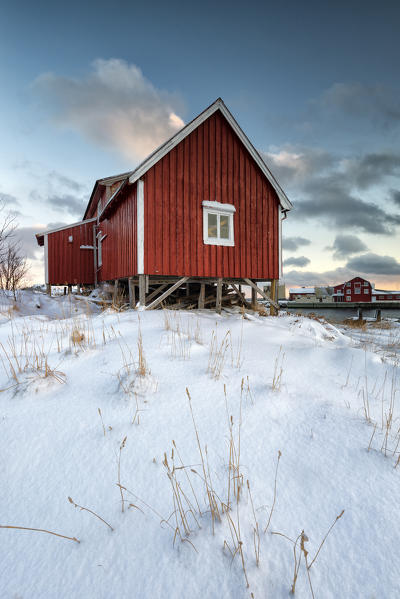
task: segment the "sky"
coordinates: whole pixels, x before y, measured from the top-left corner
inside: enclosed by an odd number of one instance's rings
[[[220,96],[284,188],[294,207],[284,224],[284,280],[288,286],[340,283],[358,274],[372,281],[380,288],[400,289],[400,44],[399,39],[400,5],[397,1],[275,2],[149,2],[12,2],[3,0],[0,24],[0,194],[4,214],[14,211],[19,227],[17,235],[29,260],[31,281],[43,282],[43,249],[37,246],[34,234],[47,228],[81,220],[95,180],[130,169]]]

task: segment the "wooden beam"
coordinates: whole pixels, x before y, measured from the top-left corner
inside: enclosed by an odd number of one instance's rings
[[[216,294],[216,310],[218,314],[221,314],[221,310],[222,292],[222,278],[218,278]]]
[[[241,286],[237,287],[235,284],[231,283],[230,282],[230,286],[234,289],[235,292],[244,304],[245,306],[250,307],[249,303],[244,296],[241,291]]]
[[[265,299],[278,310],[280,308],[278,303],[274,300],[253,282],[251,279],[246,278],[245,277],[244,282],[248,285],[253,289],[254,289]]]
[[[147,302],[151,302],[154,298],[155,297],[165,289],[168,285],[167,283],[163,284],[162,284],[155,289],[146,299]]]
[[[156,307],[158,305],[179,287],[185,283],[189,278],[190,277],[184,277],[180,279],[160,296],[145,308],[148,309],[152,309]]]
[[[204,309],[205,291],[205,284],[203,283],[201,283],[200,288],[200,290],[198,302],[198,309]]]
[[[139,277],[139,303],[140,307],[145,307],[146,301],[146,279],[144,274],[140,274]]]
[[[132,277],[128,277],[129,301],[129,305],[131,309],[134,309],[136,304],[135,291],[135,286],[134,281]]]

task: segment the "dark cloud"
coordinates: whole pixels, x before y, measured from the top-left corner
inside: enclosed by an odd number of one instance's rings
[[[20,203],[18,199],[13,195],[6,193],[0,192],[0,206],[8,207],[6,208],[8,209],[12,209],[15,207],[20,206]]]
[[[330,114],[335,113],[351,119],[368,119],[369,122],[386,129],[400,124],[400,103],[398,95],[395,91],[381,85],[369,85],[361,83],[335,83],[317,100],[313,102],[313,107],[322,112]]]
[[[282,246],[284,250],[289,251],[296,251],[299,247],[303,246],[307,246],[311,244],[311,242],[309,239],[302,237],[299,236],[295,237],[287,237],[283,238]]]
[[[84,78],[77,79],[60,76],[50,73],[41,75],[34,83],[34,89],[41,94],[49,109],[53,111],[57,124],[77,131],[93,142],[109,150],[117,150],[133,161],[143,158],[182,127],[184,122],[176,115],[181,108],[181,103],[176,97],[157,89],[144,76],[137,66],[118,59],[103,60],[99,59],[93,62],[91,73]]]
[[[311,260],[304,256],[299,256],[301,257],[293,257],[286,259],[283,263],[284,266],[287,266],[292,265],[290,266],[304,267],[311,263]]]
[[[69,223],[61,222],[49,222],[45,228],[46,230],[50,230],[60,228],[65,226]]]
[[[56,180],[59,185],[72,191],[76,193],[81,193],[86,190],[86,186],[54,170],[49,173],[48,177]]]
[[[71,195],[63,194],[65,195],[54,196],[47,198],[46,202],[54,209],[61,212],[66,212],[72,216],[82,216],[84,212],[87,203],[83,200]]]
[[[348,256],[368,250],[368,249],[364,242],[356,236],[352,235],[337,235],[332,246],[327,249],[333,250],[333,258],[338,259],[347,258]]]
[[[357,160],[350,160],[347,169],[347,175],[354,178],[356,186],[361,189],[367,189],[382,182],[387,177],[400,174],[400,155],[393,153],[372,153],[364,156]]]
[[[393,235],[394,227],[400,225],[400,214],[391,214],[372,202],[368,202],[353,196],[348,190],[346,182],[341,180],[336,174],[328,177],[318,178],[308,182],[306,186],[306,190],[311,199],[296,202],[296,217],[300,219],[318,219],[324,221],[327,225],[343,229],[355,229],[369,233],[378,234]]]
[[[35,235],[40,232],[44,230],[44,227],[18,227],[15,231],[13,235],[13,242],[19,243],[21,248],[21,253],[28,258],[35,259],[39,256],[41,256],[43,252],[42,248],[38,246],[37,241]]]
[[[391,189],[389,193],[389,196],[392,202],[398,206],[400,207],[400,190],[392,189]]]
[[[372,253],[368,253],[361,256],[354,257],[347,262],[347,268],[366,274],[385,275],[400,275],[400,263],[394,258],[390,256],[383,256]]]

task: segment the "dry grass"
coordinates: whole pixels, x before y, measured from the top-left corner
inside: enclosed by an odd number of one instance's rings
[[[121,484],[121,457],[122,451],[125,447],[127,436],[125,436],[121,443],[119,448],[118,463],[118,486],[120,490],[121,498],[121,510],[123,514],[124,512],[124,505],[125,501],[123,493],[123,488]]]
[[[0,344],[1,353],[0,358],[7,376],[13,381],[15,388],[23,384],[28,384],[38,379],[51,379],[64,384],[66,380],[66,375],[56,367],[50,366],[49,360],[49,356],[51,349],[51,343],[47,348],[45,342],[45,331],[43,327],[39,332],[25,327],[20,330],[11,325],[11,333],[7,339],[6,345]]]
[[[272,384],[272,391],[280,391],[282,382],[283,368],[283,362],[285,357],[285,353],[282,353],[282,345],[280,348],[274,364],[274,370]]]
[[[264,534],[266,533],[269,527],[274,509],[275,507],[276,500],[277,482],[277,478],[280,459],[282,454],[281,453],[279,449],[275,473],[274,482],[274,490],[273,501],[270,512],[267,524],[264,530]]]
[[[85,511],[92,514],[93,515],[101,521],[108,527],[109,527],[111,531],[114,531],[113,527],[100,516],[95,512],[90,509],[86,508],[75,503],[70,496],[68,496],[68,500],[74,507],[79,509],[81,511]]]
[[[360,329],[364,331],[366,330],[367,326],[367,322],[363,319],[353,319],[349,318],[351,319],[344,319],[343,323],[347,328],[354,329]]]
[[[73,541],[77,543],[81,543],[80,542],[76,537],[71,537],[67,536],[44,529],[32,528],[18,526],[6,525],[0,525],[0,528],[5,529],[27,530],[32,531],[41,532],[62,538]]]
[[[309,541],[308,537],[302,529],[301,533],[294,540],[283,533],[277,532],[272,532],[271,534],[280,536],[290,541],[293,547],[294,567],[293,578],[290,591],[291,594],[295,594],[296,586],[300,568],[302,555],[304,557],[306,572],[312,597],[314,598],[314,594],[310,575],[310,571],[317,558],[328,536],[335,525],[344,514],[344,510],[342,510],[333,523],[323,538],[311,562],[309,562],[309,552],[306,548],[305,543]]]

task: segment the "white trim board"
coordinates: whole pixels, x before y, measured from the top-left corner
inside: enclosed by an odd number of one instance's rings
[[[156,150],[132,172],[129,178],[129,183],[134,183],[139,179],[155,164],[213,114],[219,109],[235,132],[273,187],[277,194],[282,207],[286,210],[290,210],[293,206],[264,161],[258,152],[247,137],[223,102],[219,97],[213,104],[166,142]]]
[[[45,282],[46,286],[49,282],[48,265],[48,238],[46,233],[44,236],[44,254],[45,274]]]
[[[137,180],[137,274],[144,274],[144,183],[142,179]]]

